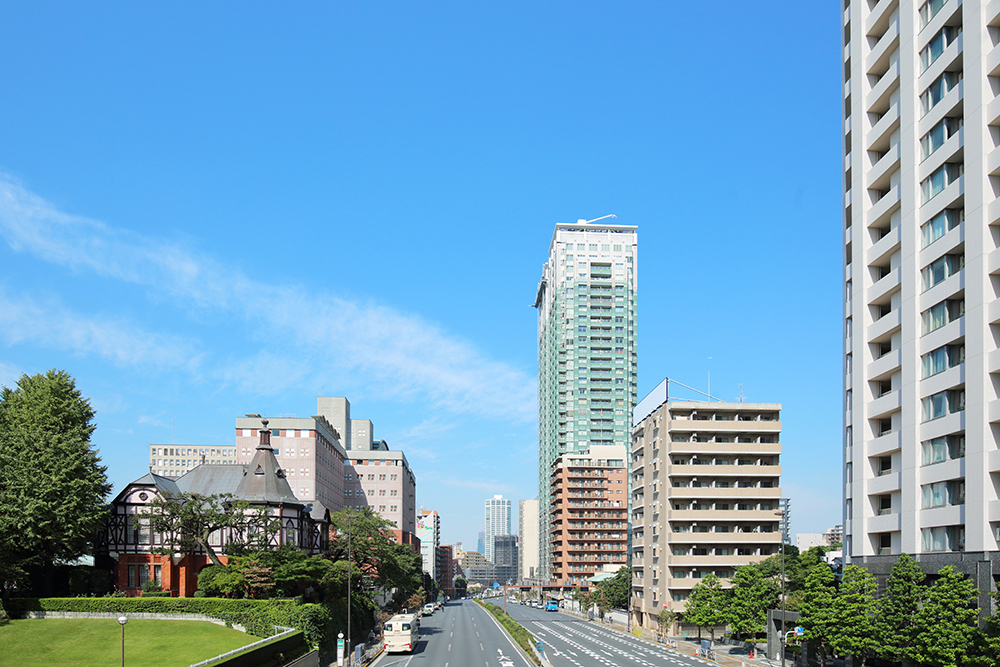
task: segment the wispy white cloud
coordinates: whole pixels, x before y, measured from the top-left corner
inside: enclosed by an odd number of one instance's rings
[[[254,381],[261,369],[282,365],[281,382],[323,385],[332,376],[359,375],[382,396],[405,399],[426,398],[435,406],[456,413],[476,414],[522,422],[535,418],[535,381],[528,373],[505,362],[491,359],[471,345],[418,316],[379,304],[353,302],[330,294],[311,292],[302,287],[261,282],[193,248],[195,244],[144,236],[59,210],[6,175],[0,173],[0,235],[12,249],[70,269],[147,287],[153,292],[172,298],[185,308],[193,306],[211,312],[225,311],[254,325],[254,334],[262,339],[264,351],[247,359],[215,359],[216,374],[227,382],[263,393],[281,390],[274,384],[265,387]],[[53,332],[40,335],[26,326],[0,325],[0,334],[12,341],[29,337],[42,343],[86,353],[95,353],[122,363],[155,352],[136,341],[119,348],[113,341],[117,335],[130,342],[130,327],[122,322],[95,321],[68,313],[74,321],[60,329],[71,338],[60,345]],[[22,322],[37,322],[44,312],[33,312],[30,302],[20,302]],[[160,340],[175,343],[154,360],[178,353],[176,340]],[[251,319],[261,311],[269,314],[264,320]]]
[[[12,296],[0,285],[0,340],[10,345],[30,341],[51,348],[75,353],[96,355],[118,365],[144,368],[152,366],[182,369],[193,371],[199,366],[201,356],[194,342],[143,330],[125,322],[99,317],[87,317],[70,310],[54,299],[36,299],[23,295]]]
[[[18,379],[22,376],[24,372],[15,366],[11,364],[0,361],[0,387],[15,388]]]

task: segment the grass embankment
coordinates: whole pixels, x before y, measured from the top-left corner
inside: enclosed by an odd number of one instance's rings
[[[476,599],[476,602],[482,606],[496,618],[508,633],[524,650],[537,665],[541,664],[534,651],[535,641],[532,635],[522,626],[516,621],[504,612],[504,610],[496,605]]]
[[[117,667],[121,660],[121,627],[116,619],[16,619],[0,628],[0,666],[37,666],[84,665],[99,667]],[[125,650],[126,664],[148,667],[184,667],[254,642],[259,638],[208,622],[189,621],[129,620],[125,628]]]

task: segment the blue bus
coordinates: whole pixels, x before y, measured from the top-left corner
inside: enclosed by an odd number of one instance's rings
[[[546,602],[545,607],[545,611],[558,611],[559,608],[558,601],[554,600],[555,599],[551,599]]]

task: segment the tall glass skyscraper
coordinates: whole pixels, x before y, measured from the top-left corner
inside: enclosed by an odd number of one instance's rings
[[[535,298],[538,320],[539,401],[539,512],[541,577],[549,577],[551,554],[550,534],[551,466],[560,454],[586,452],[591,445],[624,445],[630,453],[630,432],[632,411],[637,401],[637,226],[599,223],[607,217],[596,220],[557,224]]]

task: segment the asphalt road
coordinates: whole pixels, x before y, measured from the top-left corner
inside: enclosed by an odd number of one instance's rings
[[[420,636],[416,650],[411,654],[395,653],[382,655],[373,663],[373,667],[534,667],[534,663],[528,663],[488,613],[473,601],[457,600],[448,603],[432,615],[421,619]]]
[[[682,654],[660,645],[645,642],[629,635],[559,612],[551,612],[508,603],[507,610],[509,615],[520,623],[538,640],[544,642],[546,655],[554,667],[704,667],[708,663],[693,656]]]

